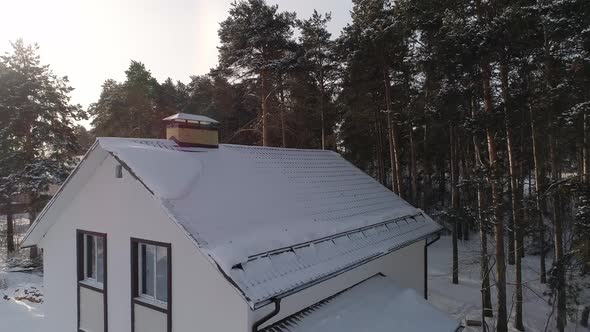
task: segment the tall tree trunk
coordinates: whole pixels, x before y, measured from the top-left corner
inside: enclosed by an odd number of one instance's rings
[[[35,156],[33,144],[33,137],[32,133],[33,129],[32,127],[33,121],[30,121],[27,128],[25,132],[24,149],[27,161],[31,163],[35,162]],[[38,200],[37,194],[31,189],[29,189],[26,196],[28,200],[29,226],[30,227],[36,219],[36,211]],[[30,248],[29,254],[31,259],[37,259],[37,249],[35,246]]]
[[[441,206],[446,206],[445,204],[446,184],[446,162],[441,158],[436,159],[437,165],[437,169],[439,173],[438,197],[438,199],[439,203],[440,201]]]
[[[463,179],[470,180],[470,178],[466,160],[469,153],[469,146],[468,141],[464,148],[461,139],[462,136],[456,133],[456,151],[460,166],[459,167],[459,172],[458,179]],[[462,224],[462,237],[464,241],[469,241],[470,237],[471,223],[471,219],[466,217]],[[472,201],[470,193],[471,189],[469,186],[465,186],[465,190],[461,191],[460,192],[458,188],[459,194],[464,193],[459,199],[460,205],[462,201],[464,205],[469,205]]]
[[[525,258],[525,248],[524,235],[530,224],[530,213],[528,204],[523,204],[524,200],[522,200],[525,196],[525,187],[528,188],[528,198],[532,197],[531,174],[529,166],[528,175],[526,171],[525,156],[526,147],[525,149],[525,130],[526,126],[522,125],[521,130],[520,148],[519,150],[521,154],[520,171],[520,182],[519,186],[520,190],[519,194],[521,199],[522,217],[520,224],[520,232],[516,235],[520,237],[518,240],[521,246],[520,250],[521,258]],[[522,124],[527,123],[527,113],[522,111]],[[525,178],[528,178],[528,184],[529,185],[525,186]]]
[[[492,192],[492,201],[494,212],[495,253],[496,261],[496,280],[498,309],[497,322],[497,332],[507,332],[507,326],[506,289],[506,267],[504,245],[504,225],[501,207],[502,199],[502,195],[499,186],[498,154],[495,134],[495,130],[489,126],[486,130],[489,160],[491,171],[490,180]],[[487,60],[482,63],[482,80],[484,100],[484,109],[486,113],[493,114],[493,106],[490,82],[491,78],[491,70],[489,62]]]
[[[6,232],[7,247],[7,251],[9,254],[15,251],[14,234],[14,214],[13,214],[11,198],[7,198],[5,206],[6,210],[7,225]]]
[[[504,247],[504,226],[502,212],[501,208],[502,196],[499,186],[499,178],[497,146],[495,134],[495,130],[488,125],[486,131],[489,160],[491,170],[490,179],[494,217],[495,250],[496,266],[497,309],[498,307],[496,328],[498,332],[507,332],[508,328],[506,301],[506,265]],[[484,56],[481,60],[481,68],[484,108],[485,113],[493,115],[493,106],[491,86],[491,71],[489,59]],[[482,5],[481,0],[476,0],[477,17],[484,22],[490,19],[486,10]]]
[[[490,274],[487,241],[487,233],[483,217],[484,201],[484,192],[481,184],[477,184],[477,210],[481,245],[480,264],[480,272],[482,280],[481,290],[482,294],[482,315],[485,317],[493,317],[493,309],[491,300],[490,283]],[[476,159],[479,159],[479,149],[476,143],[475,151],[476,155]]]
[[[397,171],[395,159],[395,150],[393,141],[391,119],[391,114],[388,112],[386,117],[387,125],[388,140],[390,160],[391,172],[392,191],[399,195],[399,189],[397,175]]]
[[[268,76],[267,70],[263,69],[260,74],[261,84],[261,99],[262,133],[262,146],[270,146],[270,132],[268,115],[269,115],[268,109],[268,105],[267,101],[269,92],[268,91],[267,81],[268,79],[267,74]]]
[[[35,208],[36,204],[36,200],[31,202],[31,206],[28,215],[29,213],[29,227],[33,224],[36,218],[36,213]],[[30,249],[29,254],[30,259],[33,260],[37,258],[38,256],[38,251],[36,246],[32,246]]]
[[[325,90],[323,84],[320,84],[320,93],[319,104],[320,108],[321,136],[321,146],[322,150],[325,150],[325,125],[324,96]]]
[[[397,134],[397,126],[394,119],[392,119],[391,96],[391,91],[389,74],[383,58],[382,60],[382,70],[384,86],[386,107],[389,144],[390,150],[392,185],[393,191],[401,197],[403,197],[401,181],[401,169],[399,157],[399,144]]]
[[[452,280],[453,284],[459,284],[458,247],[458,235],[459,231],[457,218],[455,217],[458,212],[460,207],[459,200],[458,179],[458,171],[457,150],[454,124],[449,125],[450,141],[450,157],[451,161],[450,165],[451,169],[451,191],[452,193],[451,198],[453,214],[454,216],[452,222],[452,249],[453,263]]]
[[[493,317],[493,309],[491,299],[490,284],[489,273],[490,275],[487,242],[487,233],[483,216],[484,205],[485,207],[483,185],[480,183],[477,184],[477,215],[479,226],[480,240],[481,244],[480,261],[480,271],[482,282],[481,290],[482,294],[482,322],[483,326],[486,326],[485,317]],[[480,147],[476,137],[473,135],[474,153],[474,165],[483,166]],[[472,97],[471,102],[472,118],[475,118],[475,102]]]
[[[477,184],[477,188],[478,212],[479,226],[481,245],[481,252],[480,263],[482,283],[482,308],[483,316],[488,317],[493,317],[493,309],[491,300],[490,283],[490,272],[488,260],[487,233],[482,213],[484,208],[484,192],[481,184]]]
[[[422,140],[423,158],[422,158],[424,173],[424,175],[421,192],[422,202],[421,206],[424,208],[431,205],[430,204],[429,198],[432,192],[432,164],[430,156],[427,152],[429,128],[428,122],[427,111],[429,93],[428,76],[425,81],[425,91],[423,115],[425,120],[424,129]]]
[[[520,203],[517,168],[514,144],[514,137],[510,117],[510,111],[508,71],[507,59],[503,56],[500,68],[501,77],[502,95],[504,102],[504,112],[505,120],[506,140],[508,156],[511,193],[511,204],[512,210],[511,223],[509,224],[508,255],[508,264],[514,265],[516,262],[515,271],[515,275],[516,283],[515,287],[516,303],[515,310],[516,312],[514,324],[515,328],[521,331],[524,331],[522,306],[523,302],[522,291],[522,275],[521,256],[522,244],[520,243],[521,217]]]
[[[416,152],[416,148],[414,140],[413,128],[410,126],[409,130],[410,150],[410,162],[411,184],[411,199],[413,204],[420,206],[417,198],[418,187],[417,180],[417,171]]]
[[[286,146],[286,138],[285,117],[285,108],[286,108],[284,92],[283,80],[283,76],[279,74],[280,93],[279,95],[281,104],[280,109],[281,132],[282,142],[282,147],[285,148]]]
[[[590,306],[585,306],[582,312],[582,316],[580,322],[580,324],[584,327],[588,327],[589,325],[590,307]]]
[[[590,137],[588,119],[588,115],[585,113],[583,116],[583,149],[582,153],[583,159],[583,179],[586,184],[590,184]]]
[[[560,194],[556,193],[553,201],[554,229],[555,264],[557,279],[557,330],[563,332],[565,328],[567,315],[566,298],[566,289],[567,289],[565,273],[565,265],[563,251],[563,228],[560,211],[561,205]]]
[[[383,136],[383,132],[380,119],[379,113],[377,110],[375,113],[375,127],[377,139],[376,159],[377,161],[377,174],[379,182],[383,185],[387,184],[386,183],[385,170],[385,165],[383,155],[384,157]]]
[[[555,260],[554,264],[557,281],[556,289],[557,293],[557,315],[556,322],[558,331],[563,332],[566,324],[566,285],[565,270],[563,252],[563,227],[561,217],[561,203],[559,189],[558,187],[553,194],[553,202],[552,202],[554,234],[554,249]],[[554,127],[552,124],[549,137],[549,145],[551,169],[551,176],[553,183],[559,180],[559,173],[557,163],[556,147]]]
[[[509,98],[509,92],[508,94],[509,85],[508,74],[509,72],[507,60],[503,54],[501,61],[500,68],[501,83],[502,97],[504,101],[504,112],[507,150],[509,165],[509,172],[511,195],[511,212],[512,216],[509,220],[508,229],[508,265],[515,265],[515,242],[514,229],[519,220],[519,207],[517,171],[515,157],[514,141],[513,132],[510,119]]]
[[[536,207],[538,214],[538,222],[537,220],[538,228],[539,245],[540,257],[540,282],[544,284],[546,280],[545,245],[545,227],[543,218],[545,207],[544,209],[543,186],[543,178],[541,170],[542,164],[542,160],[537,134],[537,127],[532,106],[529,105],[530,116],[532,145],[535,174],[535,185]]]

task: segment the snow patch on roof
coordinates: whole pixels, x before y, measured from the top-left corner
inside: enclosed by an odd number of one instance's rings
[[[453,320],[426,301],[414,289],[405,289],[396,285],[393,280],[385,276],[377,275],[353,287],[274,324],[264,329],[263,332],[341,332],[354,331],[389,332],[393,331],[416,332],[428,331],[433,332],[454,332],[459,326],[458,322]]]
[[[109,138],[100,138],[101,146],[115,155],[118,159],[123,159],[125,163],[153,192],[158,197],[164,200],[177,200],[186,197],[190,192],[196,186],[201,174],[201,165],[200,161],[189,154],[180,150],[173,144],[164,144],[168,141],[162,142],[151,140],[137,140],[123,143],[121,140]]]
[[[252,302],[259,303],[292,290],[293,286],[299,287],[320,280],[340,271],[352,268],[369,260],[378,258],[427,236],[440,229],[440,226],[430,220],[422,214],[397,219],[331,237],[252,258],[238,267],[233,268],[230,275],[244,291]]]

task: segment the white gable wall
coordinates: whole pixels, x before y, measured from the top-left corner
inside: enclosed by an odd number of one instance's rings
[[[75,331],[77,322],[76,309],[77,305],[76,284],[76,229],[106,233],[108,250],[108,321],[109,331],[130,331],[131,322],[130,293],[130,238],[133,237],[163,242],[172,243],[172,299],[173,331],[188,331],[197,329],[204,331],[247,331],[249,310],[246,303],[207,259],[199,251],[188,237],[167,216],[141,184],[124,170],[122,179],[115,178],[115,166],[119,163],[109,155],[96,170],[84,187],[61,214],[56,222],[39,244],[44,250],[44,280],[46,296],[46,307],[47,331]]]
[[[381,273],[387,276],[394,281],[398,286],[415,289],[419,294],[423,294],[424,290],[424,241],[419,241],[406,247],[369,262],[349,271],[343,273],[333,278],[289,296],[281,301],[281,312],[266,323],[263,327],[271,324],[300,311],[309,306],[367,279],[376,274]],[[270,304],[251,313],[251,324],[273,310],[275,304]]]

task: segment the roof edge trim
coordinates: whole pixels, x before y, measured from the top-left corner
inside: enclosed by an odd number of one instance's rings
[[[34,222],[29,228],[25,234],[21,243],[20,247],[25,248],[32,247],[36,245],[38,241],[34,243],[28,243],[29,239],[34,232],[38,225],[46,214],[60,197],[63,191],[66,186],[78,172],[82,164],[86,161],[88,157],[96,148],[99,144],[99,140],[97,138],[92,146],[88,150],[83,157],[61,185],[58,190],[55,194],[38,215]]]
[[[381,222],[357,228],[323,237],[289,246],[271,250],[266,252],[261,253],[249,256],[247,261],[251,261],[262,257],[269,256],[286,252],[313,244],[316,244],[321,242],[328,241],[344,236],[365,231],[371,229],[381,226],[400,221],[408,219],[408,218],[415,219],[415,217],[422,216],[425,218],[427,218],[423,212],[419,211],[418,213],[413,214],[395,218],[391,219]]]
[[[386,251],[383,251],[367,258],[359,262],[352,264],[341,269],[325,275],[316,279],[310,281],[291,289],[275,295],[271,298],[260,301],[253,304],[252,309],[258,309],[271,303],[272,303],[272,299],[282,299],[325,281],[333,278],[344,273],[370,262],[376,259],[380,258],[400,249],[416,243],[442,231],[445,228],[439,225],[439,229],[430,232],[418,238],[406,242],[396,246]]]

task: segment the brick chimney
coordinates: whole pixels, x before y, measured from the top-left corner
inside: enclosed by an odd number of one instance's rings
[[[218,136],[218,126],[219,122],[206,116],[182,113],[178,113],[162,119],[164,120],[166,127],[166,138],[175,141],[179,146],[186,147],[218,148],[219,141]]]

